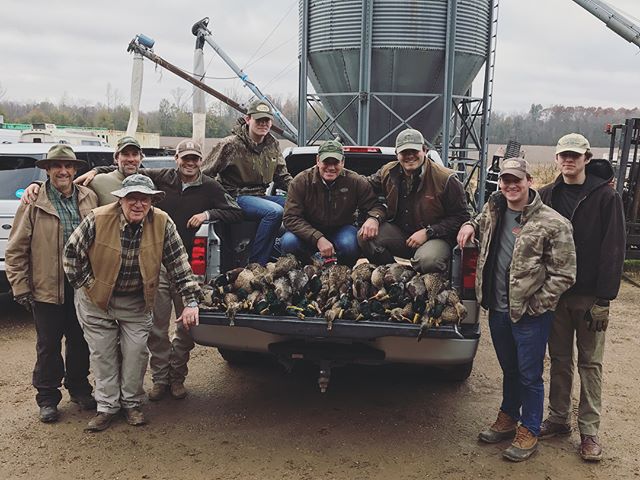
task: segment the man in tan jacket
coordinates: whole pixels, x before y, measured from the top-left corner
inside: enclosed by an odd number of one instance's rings
[[[87,162],[77,159],[71,147],[66,145],[55,145],[49,151],[46,158],[36,162],[36,166],[46,170],[48,177],[34,202],[29,205],[21,203],[18,208],[6,251],[6,270],[15,300],[33,313],[37,336],[37,357],[31,384],[37,389],[36,401],[40,409],[39,419],[44,423],[56,422],[59,417],[57,406],[63,396],[59,389],[64,378],[64,385],[69,391],[72,401],[84,409],[94,409],[96,404],[91,394],[92,388],[87,379],[89,371],[89,351],[77,318],[74,303],[74,290],[64,276],[62,256],[64,244],[83,218],[97,205],[97,195],[87,188],[72,184],[78,167]],[[61,357],[61,344],[63,335],[66,339],[65,358]]]

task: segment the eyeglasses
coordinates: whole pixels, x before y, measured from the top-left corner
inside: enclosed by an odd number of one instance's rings
[[[146,198],[135,198],[125,197],[124,199],[128,204],[133,205],[140,204],[144,206],[151,204],[151,200],[152,201],[150,197]]]

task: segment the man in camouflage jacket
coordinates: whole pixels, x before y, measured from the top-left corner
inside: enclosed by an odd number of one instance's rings
[[[202,172],[217,179],[230,195],[235,196],[245,219],[259,222],[252,248],[249,261],[264,264],[269,260],[273,246],[281,225],[286,197],[277,195],[266,195],[267,188],[273,181],[276,188],[286,191],[292,178],[288,171],[277,140],[269,132],[272,125],[273,115],[271,106],[267,103],[259,100],[249,106],[245,120],[246,124],[236,127],[232,135],[225,138],[216,145],[204,161]]]
[[[512,445],[502,453],[508,460],[519,461],[527,459],[535,452],[542,419],[544,398],[543,363],[550,328],[560,296],[574,283],[576,275],[576,257],[571,225],[564,217],[542,203],[539,194],[531,188],[532,180],[525,159],[506,159],[502,166],[499,178],[500,191],[492,195],[480,214],[461,228],[458,235],[458,243],[462,247],[479,235],[480,251],[476,274],[476,293],[480,304],[489,310],[489,324],[493,343],[503,374],[503,398],[496,422],[478,436],[485,443],[494,443],[514,437]]]

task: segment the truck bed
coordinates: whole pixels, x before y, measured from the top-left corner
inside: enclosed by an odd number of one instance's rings
[[[336,320],[330,331],[324,318],[309,317],[302,319],[295,317],[285,317],[238,314],[232,326],[224,313],[200,310],[200,325],[192,328],[192,335],[196,343],[230,350],[273,354],[298,359],[330,358],[359,363],[377,364],[390,363],[407,363],[429,365],[453,365],[467,363],[474,357],[480,334],[479,324],[444,325],[427,329],[418,342],[420,325],[380,321],[366,321]]]

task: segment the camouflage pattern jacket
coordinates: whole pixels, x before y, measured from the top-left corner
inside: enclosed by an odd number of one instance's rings
[[[247,124],[236,126],[233,134],[221,140],[212,150],[204,161],[202,171],[206,175],[213,177],[220,182],[227,192],[233,196],[243,195],[264,196],[269,185],[273,180],[276,188],[286,191],[292,178],[288,171],[277,140],[269,133],[259,145],[249,137]]]
[[[554,210],[543,204],[537,191],[530,190],[529,203],[521,213],[520,230],[516,235],[508,281],[509,289],[509,311],[511,319],[514,323],[520,320],[524,314],[536,316],[548,311],[554,311],[561,296],[576,280],[576,255],[570,222]],[[493,273],[502,218],[507,206],[506,200],[500,191],[492,195],[480,214],[469,222],[474,227],[480,242],[480,255],[478,261],[476,275],[476,293],[479,303],[485,308],[489,308],[490,291],[493,287]]]

